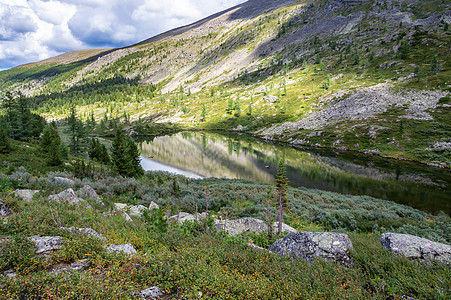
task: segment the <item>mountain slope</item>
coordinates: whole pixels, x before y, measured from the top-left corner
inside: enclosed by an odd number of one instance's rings
[[[76,103],[82,116],[86,118],[92,113],[96,119],[116,118],[126,114],[135,122],[174,122],[188,128],[225,129],[243,129],[264,137],[300,144],[374,152],[390,156],[450,165],[450,110],[449,106],[450,52],[450,34],[448,25],[451,20],[450,3],[439,0],[395,1],[363,0],[291,1],[253,0],[187,26],[175,29],[126,48],[85,52],[79,56],[67,54],[55,59],[0,72],[0,90],[22,90],[33,98],[34,109],[50,118],[62,118],[67,112],[69,102]]]

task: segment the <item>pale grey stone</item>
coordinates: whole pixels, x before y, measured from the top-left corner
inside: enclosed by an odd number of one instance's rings
[[[15,190],[14,194],[19,197],[28,202],[30,202],[35,194],[41,192],[38,190],[30,190],[28,189],[22,190],[16,189],[18,190]]]
[[[248,217],[232,220],[219,220],[215,221],[216,228],[219,230],[224,230],[230,235],[235,236],[239,234],[244,232],[255,233],[259,233],[268,232],[268,226],[266,222],[255,218]],[[282,223],[282,233],[296,232],[295,229],[286,224]],[[273,232],[277,232],[278,228],[278,222],[273,222]]]
[[[48,198],[53,201],[60,202],[58,203],[65,202],[72,204],[78,205],[84,200],[79,198],[78,198],[73,189],[71,188],[70,188],[63,191],[58,194],[50,195]]]
[[[180,224],[182,224],[187,221],[195,221],[196,219],[196,217],[194,215],[184,212],[179,212],[179,213],[175,215],[170,217],[169,220],[170,221],[176,221]],[[198,220],[199,218],[199,217],[197,218]]]
[[[148,208],[149,210],[154,209],[159,209],[159,205],[153,201],[152,201],[149,206]]]
[[[431,241],[427,239],[407,234],[389,233],[384,233],[381,237],[381,243],[383,247],[392,252],[399,255],[403,255],[410,259],[419,259],[427,261],[435,260],[443,264],[451,264],[451,246],[444,244]]]
[[[66,230],[74,234],[81,235],[83,234],[92,236],[102,240],[106,242],[108,242],[107,238],[106,238],[101,234],[97,232],[91,228],[84,228],[68,227],[70,228],[65,227],[61,227],[61,229]]]
[[[349,251],[353,249],[352,243],[347,235],[343,233],[323,232],[297,232],[295,233],[290,233],[283,238],[276,241],[269,248],[270,251],[277,253],[283,256],[292,256],[301,258],[310,263],[319,256],[327,261],[336,261],[348,266],[352,265],[352,260],[349,255]]]
[[[164,293],[160,288],[156,286],[152,286],[139,292],[138,295],[139,297],[143,299],[150,300],[158,299],[158,297],[162,296]]]
[[[33,236],[29,239],[33,242],[34,242],[37,249],[36,252],[38,254],[45,252],[56,250],[60,249],[62,245],[63,241],[62,237],[58,236],[49,236],[45,237]]]
[[[126,254],[130,255],[135,254],[137,253],[136,249],[130,244],[125,244],[121,245],[114,245],[104,246],[107,251],[111,253],[113,252]]]
[[[76,192],[77,196],[85,200],[90,200],[100,204],[103,206],[105,206],[105,205],[100,198],[96,192],[91,186],[87,185],[84,186],[84,187]]]

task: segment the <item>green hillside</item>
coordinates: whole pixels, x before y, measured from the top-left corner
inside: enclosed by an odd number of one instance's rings
[[[49,119],[58,120],[66,117],[71,104],[75,104],[82,119],[111,120],[129,121],[139,134],[150,134],[166,130],[151,131],[156,126],[183,129],[213,129],[246,131],[261,137],[303,145],[353,150],[450,166],[451,160],[450,152],[451,134],[449,86],[450,72],[450,3],[440,0],[396,1],[344,1],[267,1],[248,1],[248,2],[188,26],[177,29],[126,48],[72,52],[52,59],[0,72],[0,92],[21,91],[31,98],[33,110]]]

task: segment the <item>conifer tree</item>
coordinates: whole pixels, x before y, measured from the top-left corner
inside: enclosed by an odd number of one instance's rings
[[[284,206],[285,208],[288,203],[287,192],[288,180],[286,176],[284,165],[282,161],[280,161],[279,166],[279,168],[275,180],[276,178],[276,184],[278,191],[279,217],[278,215],[279,220],[278,229],[278,234],[281,234],[282,230],[283,216],[283,212]]]
[[[11,152],[12,148],[11,147],[10,140],[8,136],[4,130],[0,130],[0,153],[4,153],[3,154]]]
[[[140,165],[139,152],[137,147],[135,143],[128,137],[126,137],[123,131],[117,128],[115,136],[112,147],[112,161],[117,172],[121,175],[128,177],[138,177],[143,175],[144,171]]]

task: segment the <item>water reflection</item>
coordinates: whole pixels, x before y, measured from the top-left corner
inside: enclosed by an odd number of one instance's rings
[[[144,158],[152,157],[151,160],[143,159],[144,169],[163,170],[179,173],[184,171],[188,174],[206,177],[238,178],[274,184],[279,160],[285,161],[289,183],[296,187],[300,186],[358,195],[368,195],[409,205],[427,211],[435,213],[441,210],[450,214],[451,197],[449,191],[451,179],[451,171],[433,168],[408,162],[401,162],[374,157],[330,150],[305,150],[269,143],[243,135],[229,136],[213,133],[197,133],[186,132],[168,136],[157,137],[150,141],[140,143],[139,147]],[[162,164],[160,169],[158,163]]]

